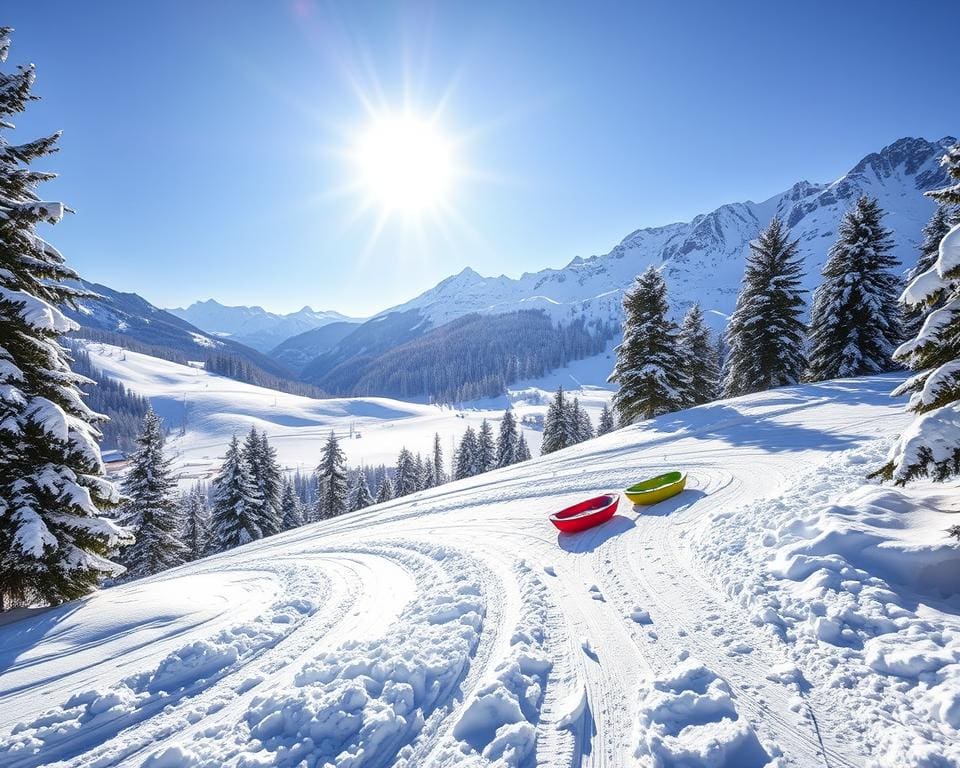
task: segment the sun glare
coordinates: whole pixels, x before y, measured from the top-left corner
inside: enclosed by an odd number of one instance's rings
[[[355,158],[358,168],[360,185],[368,197],[387,211],[408,214],[416,214],[436,209],[444,203],[452,180],[454,167],[451,143],[434,124],[413,116],[403,115],[376,118],[363,134],[356,147]]]

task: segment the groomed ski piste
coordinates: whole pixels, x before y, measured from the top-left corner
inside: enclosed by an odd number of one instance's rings
[[[904,491],[865,480],[910,418],[889,394],[901,377],[879,376],[782,389],[671,414],[541,458],[312,525],[14,621],[0,627],[0,765],[10,768],[37,766],[344,766],[730,766],[953,766],[960,763],[960,552],[943,533],[958,497],[955,485],[919,485]],[[579,535],[558,535],[547,515],[565,506],[675,467],[690,473],[686,492],[648,509],[634,510],[624,498],[613,520]]]

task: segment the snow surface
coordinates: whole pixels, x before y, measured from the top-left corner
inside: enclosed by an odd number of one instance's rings
[[[879,376],[777,390],[671,414],[542,458],[295,530],[49,611],[9,617],[0,628],[0,765],[9,766],[547,766],[950,766],[960,762],[960,552],[942,533],[960,502],[955,488],[929,485],[906,491],[864,482],[910,417],[887,394],[903,377]],[[591,494],[617,489],[671,466],[688,470],[687,491],[650,509],[635,510],[624,500],[612,521],[579,535],[557,534],[547,514]],[[388,406],[366,399],[334,408]]]

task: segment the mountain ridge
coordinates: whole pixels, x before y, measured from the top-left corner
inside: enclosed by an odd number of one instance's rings
[[[169,313],[207,332],[219,337],[228,337],[265,354],[289,338],[334,323],[361,323],[365,318],[349,317],[333,310],[315,310],[308,305],[295,312],[285,313],[271,312],[258,305],[251,306],[222,304],[213,298],[193,302],[190,306],[166,309]]]
[[[651,263],[664,267],[674,308],[678,314],[698,300],[718,324],[733,311],[749,243],[775,214],[781,217],[801,243],[800,250],[806,266],[805,288],[812,290],[819,280],[819,272],[841,217],[861,193],[877,197],[886,212],[885,225],[894,231],[895,252],[905,269],[915,262],[914,248],[935,204],[921,194],[946,180],[938,162],[947,146],[957,141],[949,136],[934,141],[906,136],[863,158],[833,182],[819,183],[803,180],[764,200],[727,203],[688,221],[635,229],[604,254],[574,257],[562,267],[523,273],[519,278],[483,276],[468,266],[410,300],[379,313],[376,317],[416,309],[436,326],[471,312],[500,312],[533,308],[543,309],[556,320],[567,321],[584,314],[588,319],[619,320],[622,294],[635,276]]]

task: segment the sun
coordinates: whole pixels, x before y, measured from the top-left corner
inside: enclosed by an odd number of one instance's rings
[[[385,212],[415,215],[442,208],[449,194],[455,168],[452,143],[435,123],[410,114],[377,116],[361,134],[353,154],[357,169],[359,185],[370,200],[376,202]]]

